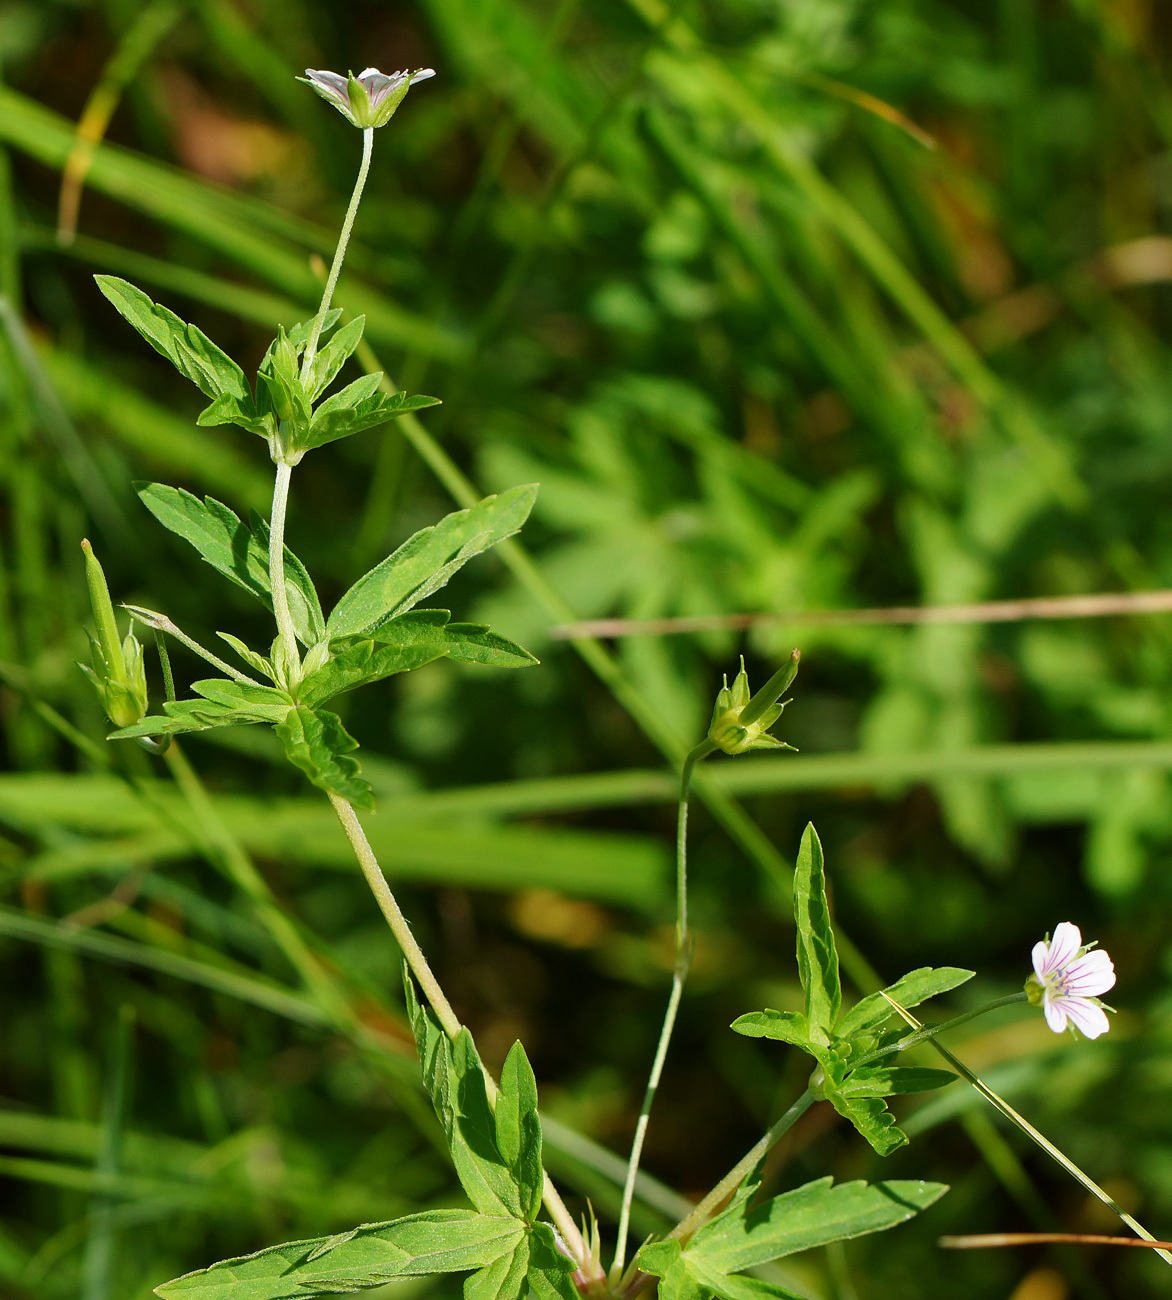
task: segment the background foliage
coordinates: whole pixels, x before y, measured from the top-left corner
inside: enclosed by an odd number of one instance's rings
[[[194,426],[194,398],[114,315],[91,281],[94,271],[129,276],[254,368],[275,325],[307,317],[358,160],[359,137],[292,77],[304,67],[436,67],[380,138],[339,304],[367,315],[367,339],[403,387],[443,398],[421,421],[482,493],[537,479],[543,485],[523,546],[473,563],[450,589],[456,618],[483,617],[542,656],[541,668],[505,675],[440,662],[371,693],[347,717],[380,801],[370,834],[453,998],[492,1065],[523,1036],[542,1092],[550,1165],[605,1217],[618,1203],[612,1160],[628,1144],[671,967],[669,754],[698,738],[720,677],[743,648],[756,683],[799,641],[804,667],[780,732],[802,755],[713,762],[692,822],[697,961],[648,1144],[647,1170],[692,1196],[725,1171],[804,1085],[804,1057],[727,1031],[743,1010],[798,1005],[787,878],[800,827],[813,817],[825,843],[838,923],[882,977],[925,963],[976,967],[953,1009],[1020,987],[1030,943],[1063,918],[1103,940],[1120,970],[1112,1035],[1088,1048],[1052,1038],[1034,1011],[981,1022],[962,1054],[1161,1236],[1172,1217],[1172,950],[1169,911],[1172,625],[1166,617],[1010,624],[632,638],[580,653],[548,632],[566,614],[634,617],[945,602],[1172,585],[1170,328],[1172,101],[1165,78],[1169,14],[1150,0],[559,0],[425,0],[333,6],[302,0],[10,0],[0,12],[0,602],[2,1043],[0,1290],[15,1297],[129,1297],[223,1255],[460,1200],[417,1083],[392,946],[328,808],[259,732],[212,732],[185,750],[212,795],[130,746],[107,750],[97,702],[73,662],[85,656],[81,535],[94,539],[117,597],[161,609],[204,640],[219,626],[256,641],[256,613],[145,516],[130,483],[153,476],[264,511],[269,467],[257,440]],[[938,1233],[1052,1226],[1114,1230],[1073,1186],[957,1087],[898,1107],[913,1145],[881,1164],[823,1105],[810,1112],[769,1169],[776,1189],[820,1175],[942,1178],[953,1193],[895,1233],[787,1262],[788,1281],[820,1298],[1157,1296],[1164,1266],[1145,1252],[941,1255]],[[409,533],[451,509],[452,466],[394,424],[320,454],[295,478],[290,540],[332,598]],[[75,241],[57,243],[58,186],[84,105],[101,82],[116,112],[89,169]],[[288,958],[299,943],[324,958],[324,981],[305,987]],[[653,1187],[634,1225],[645,1234],[675,1213]]]

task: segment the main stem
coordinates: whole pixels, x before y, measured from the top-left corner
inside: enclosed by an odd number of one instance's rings
[[[278,463],[276,468],[269,540],[269,574],[274,613],[285,660],[290,669],[295,671],[300,662],[296,636],[290,612],[284,574],[284,534],[292,466],[284,463]]]
[[[691,960],[687,910],[687,823],[689,794],[692,775],[696,765],[717,747],[707,739],[688,753],[683,764],[677,822],[677,854],[675,956],[671,991],[631,1148],[621,1206],[615,1255],[610,1272],[611,1284],[617,1284],[625,1267],[630,1214],[636,1180],[651,1109],[659,1085]]]
[[[369,171],[372,154],[374,128],[366,128],[363,132],[363,154],[357,179],[343,223],[335,253],[323,293],[318,312],[313,321],[302,363],[301,375],[303,380],[308,377],[315,356],[326,315],[329,310]]]
[[[329,792],[329,797],[379,907],[410,969],[449,1038],[457,1037],[462,1027],[394,897],[352,805],[342,797]],[[547,1173],[544,1177],[543,1201],[557,1230],[578,1267],[587,1274],[591,1269],[590,1254],[581,1234]],[[486,1083],[490,1103],[495,1104],[497,1085],[486,1072]]]

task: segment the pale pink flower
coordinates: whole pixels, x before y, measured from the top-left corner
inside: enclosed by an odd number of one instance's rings
[[[1109,1022],[1098,996],[1112,988],[1116,980],[1112,961],[1105,951],[1083,944],[1079,928],[1069,922],[1062,922],[1055,929],[1053,937],[1035,944],[1031,954],[1035,973],[1025,982],[1031,1005],[1042,1006],[1048,1026],[1056,1033],[1063,1033],[1070,1024],[1088,1039],[1094,1039],[1109,1030]]]

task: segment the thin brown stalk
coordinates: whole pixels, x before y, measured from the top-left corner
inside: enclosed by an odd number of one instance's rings
[[[1164,613],[1172,612],[1172,588],[1152,591],[1029,598],[950,605],[889,607],[849,610],[800,610],[782,613],[707,615],[637,620],[616,618],[591,620],[555,625],[550,631],[551,638],[654,636],[725,630],[740,630],[762,626],[837,626],[951,624],[1013,622],[1041,619],[1065,619]]]

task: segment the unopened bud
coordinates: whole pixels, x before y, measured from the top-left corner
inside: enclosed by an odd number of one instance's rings
[[[761,690],[751,695],[742,657],[740,670],[731,688],[725,683],[717,697],[708,734],[710,742],[731,756],[755,749],[774,748],[793,749],[793,747],[768,734],[768,730],[780,717],[789,701],[777,701],[796,677],[801,653],[795,649],[786,665],[773,675]]]

